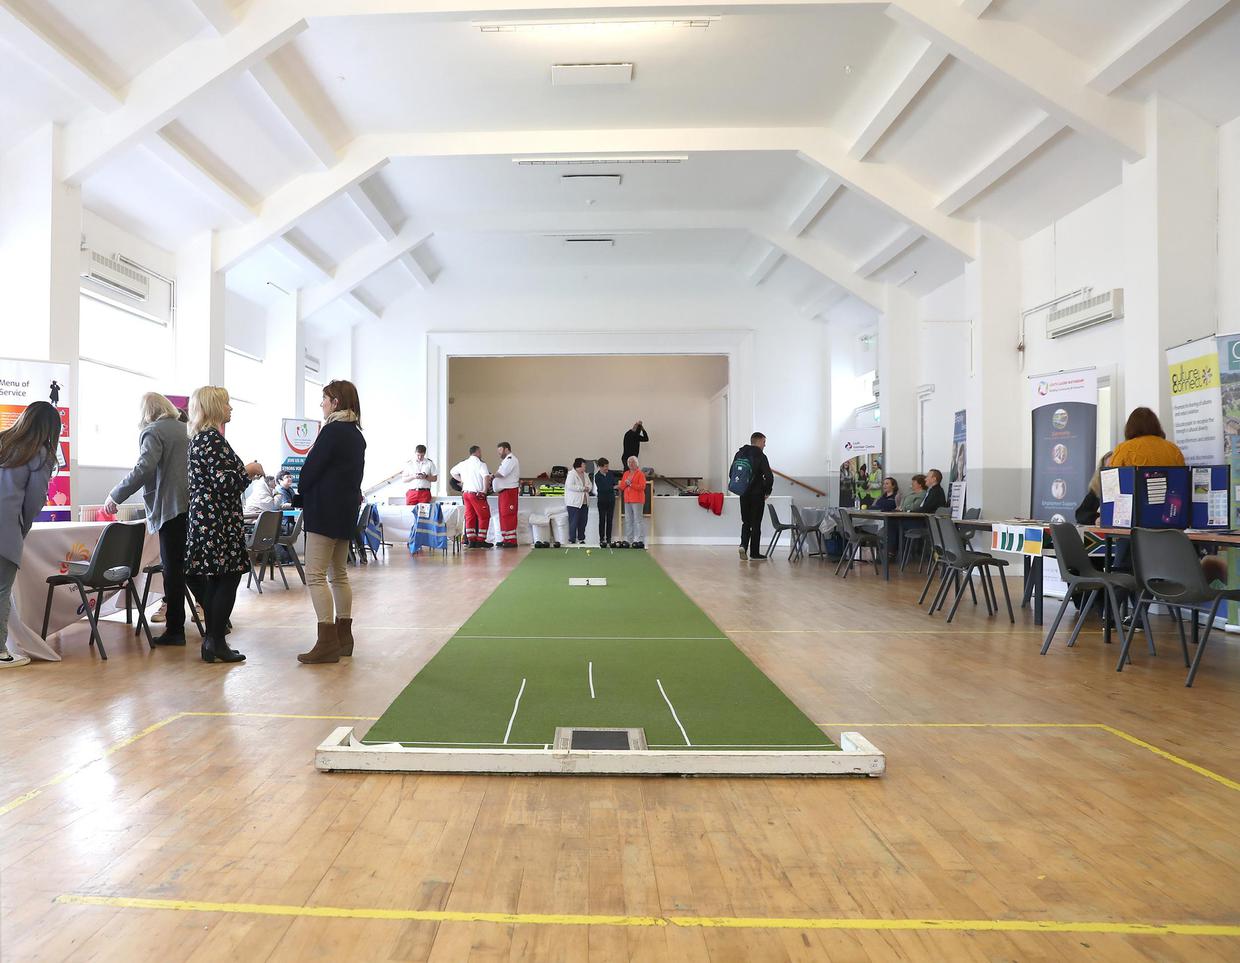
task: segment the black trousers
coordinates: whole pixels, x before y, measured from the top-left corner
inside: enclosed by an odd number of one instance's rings
[[[167,607],[165,633],[172,636],[183,636],[186,621],[185,594],[186,583],[185,568],[185,555],[187,531],[187,514],[181,514],[164,523],[158,533],[163,571],[164,599]]]
[[[607,499],[599,498],[597,504],[599,537],[600,543],[608,543],[612,541],[613,523],[615,512],[615,498]]]
[[[226,573],[228,574],[206,576],[196,575],[188,576],[188,582],[198,601],[203,606],[205,617],[205,630],[207,638],[219,642],[224,641],[228,624],[234,605],[242,573]]]
[[[747,549],[748,553],[751,557],[761,554],[762,549],[761,538],[762,519],[765,509],[765,497],[761,492],[745,494],[740,497],[740,507],[742,520],[740,540],[740,546]]]
[[[589,509],[586,505],[579,507],[567,506],[569,526],[569,537],[570,543],[584,543],[586,539],[586,531]]]

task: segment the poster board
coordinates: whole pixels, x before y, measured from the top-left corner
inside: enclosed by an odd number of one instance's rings
[[[60,413],[61,431],[57,454],[57,465],[51,478],[46,506],[38,517],[38,521],[70,521],[72,516],[71,455],[72,424],[70,406],[70,365],[61,363],[15,359],[0,359],[0,430],[8,429],[31,403],[38,401],[50,401]]]
[[[1032,475],[1030,516],[1035,519],[1053,522],[1073,521],[1075,509],[1086,493],[1095,468],[1097,425],[1097,369],[1091,368],[1030,376],[1028,393],[1032,424]]]
[[[1224,442],[1223,407],[1220,377],[1220,355],[1216,337],[1212,335],[1167,350],[1166,354],[1172,411],[1172,436],[1190,466],[1220,464],[1224,459]]]
[[[1231,469],[1226,465],[1206,466],[1124,467],[1104,470],[1101,475],[1102,485],[1100,524],[1104,527],[1125,528],[1129,527],[1195,529],[1229,529],[1231,516]]]
[[[852,506],[863,502],[867,503],[879,497],[884,468],[883,449],[883,431],[881,427],[846,429],[839,433],[840,496],[839,505]]]
[[[283,418],[281,425],[281,471],[288,471],[292,473],[295,487],[299,487],[301,468],[304,464],[309,451],[318,435],[321,425],[318,420],[298,418]]]

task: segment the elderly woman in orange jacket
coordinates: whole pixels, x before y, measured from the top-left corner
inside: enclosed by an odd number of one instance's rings
[[[628,468],[623,475],[619,485],[622,494],[624,506],[625,529],[624,533],[630,547],[644,549],[644,519],[643,515],[647,478],[640,468],[637,457],[631,455],[628,459]]]

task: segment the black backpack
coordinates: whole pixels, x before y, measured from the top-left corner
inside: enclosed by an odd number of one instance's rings
[[[746,494],[752,484],[754,475],[753,465],[749,459],[742,456],[739,451],[730,468],[728,484],[728,490],[735,495],[741,496]]]

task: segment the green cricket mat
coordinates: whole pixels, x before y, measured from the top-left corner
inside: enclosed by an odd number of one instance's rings
[[[363,745],[394,744],[417,748],[547,750],[554,744],[557,729],[642,729],[648,750],[839,751],[838,747],[740,651],[644,550],[532,551],[406,687],[361,741]],[[570,579],[589,579],[594,585],[571,585]]]

